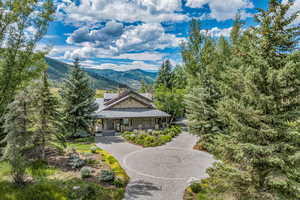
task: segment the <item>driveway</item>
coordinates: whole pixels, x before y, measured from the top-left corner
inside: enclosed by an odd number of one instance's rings
[[[120,161],[120,163],[130,177],[130,181],[126,189],[125,200],[182,200],[184,191],[191,181],[207,177],[205,170],[215,161],[210,154],[192,149],[199,138],[186,132],[184,132],[164,146],[148,148],[143,148],[139,146],[128,143],[123,138],[118,136],[104,137],[97,137],[96,142],[99,147],[109,152]]]

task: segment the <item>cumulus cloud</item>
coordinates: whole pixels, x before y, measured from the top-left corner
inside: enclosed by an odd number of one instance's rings
[[[221,29],[217,27],[213,27],[212,29],[206,30],[202,30],[200,31],[204,34],[207,34],[212,37],[221,37],[219,36],[229,37],[230,35],[231,29],[232,31],[232,27]]]
[[[294,3],[288,12],[289,15],[296,12],[300,10],[300,0],[295,0]],[[300,22],[300,16],[298,16],[298,17],[294,22],[295,24],[299,24]],[[288,3],[288,0],[283,0],[282,3],[284,4]]]
[[[187,0],[186,6],[193,8],[200,8],[204,6],[204,5],[208,5],[210,9],[211,13],[210,11],[209,17],[215,19],[219,21],[223,21],[234,18],[237,12],[240,11],[242,17],[245,18],[251,16],[251,14],[246,12],[245,9],[249,8],[253,8],[253,4],[248,0]]]
[[[156,71],[159,69],[160,65],[149,64],[142,61],[134,61],[130,63],[123,63],[119,64],[109,63],[100,64],[94,63],[83,63],[83,66],[88,68],[103,69],[112,69],[118,71],[125,71],[135,69],[140,69],[152,71]]]
[[[72,33],[68,38],[67,41],[70,44],[76,44],[81,45],[85,48],[80,49],[81,54],[85,56],[91,55],[98,54],[99,48],[106,49],[109,53],[117,55],[130,52],[163,49],[167,47],[174,47],[178,46],[180,39],[174,35],[165,33],[164,29],[161,24],[153,23],[148,23],[135,26],[131,26],[125,27],[120,23],[114,22],[108,22],[102,29],[94,30],[90,30],[86,27],[80,28]]]
[[[178,46],[179,39],[174,35],[165,33],[164,29],[163,28],[160,24],[150,23],[152,24],[143,24],[132,28],[125,31],[121,36],[116,42],[116,48],[117,48],[119,52],[126,52],[144,50],[148,50],[163,49],[167,47],[174,47]]]
[[[80,28],[72,33],[67,39],[67,43],[71,44],[82,43],[91,43],[95,46],[106,48],[112,44],[110,43],[112,43],[121,36],[124,30],[123,29],[123,25],[124,24],[113,21],[109,21],[102,29],[94,30],[90,30],[89,27],[84,27]]]
[[[134,22],[138,21],[145,22],[157,22],[174,21],[178,21],[187,20],[188,18],[186,15],[176,12],[181,10],[181,0],[130,0],[132,1],[124,0],[80,0],[78,4],[72,1],[67,0],[67,1],[60,2],[57,6],[57,13],[58,17],[61,17],[66,21],[64,22],[80,25],[80,23],[95,23],[101,21],[114,19],[114,20],[126,22]]]

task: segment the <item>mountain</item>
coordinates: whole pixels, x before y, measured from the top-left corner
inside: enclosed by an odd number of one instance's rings
[[[71,69],[72,66],[54,59],[48,58],[46,58],[46,62],[48,63],[48,75],[50,80],[55,83],[53,84],[59,84],[67,75]],[[93,86],[98,89],[103,89],[108,90],[122,88],[128,88],[127,84],[122,84],[116,81],[108,79],[104,77],[98,75],[98,74],[90,72],[86,72],[92,81]]]
[[[111,80],[118,80],[119,83],[125,84],[133,88],[139,88],[141,85],[141,81],[143,81],[147,84],[153,84],[156,79],[158,73],[154,72],[147,72],[143,70],[137,69],[125,71],[117,71],[110,69],[102,69],[86,68],[85,71],[97,74],[103,77],[105,77]]]
[[[116,89],[120,88],[128,87],[136,89],[140,88],[142,80],[147,84],[153,84],[157,76],[157,72],[148,72],[143,70],[137,69],[125,71],[117,71],[110,69],[102,69],[86,68],[82,69],[87,72],[88,76],[92,79],[94,87],[98,89]],[[57,83],[61,82],[66,76],[71,69],[71,65],[67,64],[51,58],[46,58],[46,62],[48,63],[48,73],[50,80]]]

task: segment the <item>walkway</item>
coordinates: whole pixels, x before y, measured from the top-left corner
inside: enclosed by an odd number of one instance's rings
[[[127,187],[124,200],[182,200],[184,189],[188,186],[190,181],[200,179],[207,176],[205,171],[214,161],[211,155],[205,152],[197,151],[192,149],[198,138],[197,137],[186,132],[184,132],[167,144],[161,147],[145,148],[128,143],[121,137],[98,137],[96,141],[99,147],[109,152],[118,159],[130,177],[130,182]]]

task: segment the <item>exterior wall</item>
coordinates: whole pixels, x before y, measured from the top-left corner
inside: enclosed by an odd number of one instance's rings
[[[130,99],[127,99],[119,103],[112,107],[113,108],[146,108],[148,107],[143,104],[139,102],[132,98],[128,98]]]

